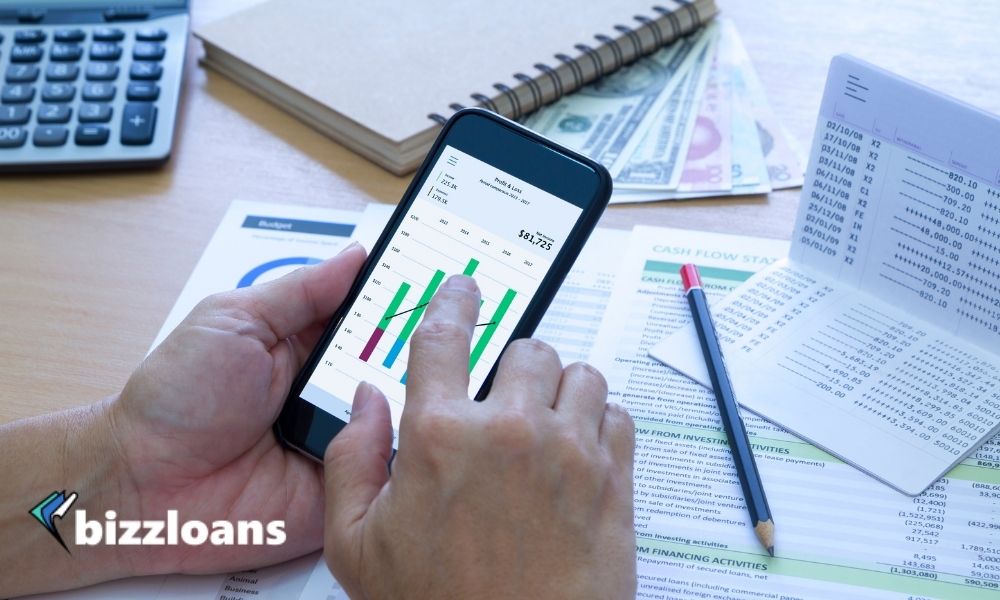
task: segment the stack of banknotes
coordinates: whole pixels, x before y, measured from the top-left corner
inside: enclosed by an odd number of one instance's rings
[[[736,28],[727,19],[717,19],[704,28],[526,117],[525,126],[594,158],[608,168],[614,179],[613,203],[642,202],[767,193],[773,189],[795,188],[803,184],[804,159],[774,114]]]

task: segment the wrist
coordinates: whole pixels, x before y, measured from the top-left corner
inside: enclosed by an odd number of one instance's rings
[[[138,571],[124,559],[118,547],[102,544],[77,544],[77,511],[85,511],[87,520],[103,523],[106,510],[135,512],[131,483],[114,434],[109,410],[116,400],[112,398],[97,404],[0,425],[0,477],[4,491],[0,498],[0,598],[81,586],[131,575]]]
[[[102,535],[100,541],[92,544],[82,539],[76,539],[77,519],[85,514],[75,511],[85,511],[86,519],[104,528],[107,511],[114,511],[116,519],[141,519],[136,487],[127,465],[115,422],[115,408],[120,399],[116,395],[97,403],[68,412],[66,416],[64,443],[62,449],[63,480],[69,485],[75,486],[73,490],[67,489],[65,493],[77,492],[79,497],[66,521],[64,539],[75,555],[87,560],[78,561],[87,572],[80,575],[98,574],[97,581],[144,574],[142,566],[129,559],[127,547],[108,544]]]

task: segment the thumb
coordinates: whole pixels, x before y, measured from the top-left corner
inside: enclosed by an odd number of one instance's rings
[[[211,311],[223,308],[239,308],[246,312],[258,327],[253,332],[270,347],[277,341],[286,339],[317,323],[325,322],[343,302],[365,261],[366,253],[359,244],[353,243],[336,256],[318,264],[301,268],[275,280],[214,295],[205,301],[198,316],[202,317],[205,310]]]
[[[361,382],[354,397],[350,422],[331,442],[325,454],[326,510],[326,545],[329,559],[331,550],[335,559],[349,560],[359,547],[354,537],[361,532],[359,526],[373,501],[389,480],[388,463],[391,457],[393,432],[388,402],[383,394],[371,384]]]

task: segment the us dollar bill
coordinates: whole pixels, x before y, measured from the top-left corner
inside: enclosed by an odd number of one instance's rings
[[[710,65],[718,39],[718,25],[714,22],[703,30],[698,45],[693,52],[691,65],[682,76],[681,83],[671,93],[662,93],[656,107],[646,122],[642,124],[641,133],[631,139],[610,169],[616,187],[624,189],[676,189],[680,181],[684,162],[696,121],[698,107],[706,85]]]
[[[643,123],[650,111],[657,109],[657,101],[664,93],[669,94],[682,82],[677,75],[690,66],[692,54],[698,48],[703,32],[682,39],[567,96],[527,117],[523,124],[547,137],[587,155],[609,168],[613,165],[633,137],[643,130]]]

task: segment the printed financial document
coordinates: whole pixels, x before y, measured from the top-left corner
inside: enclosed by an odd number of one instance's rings
[[[1000,139],[1000,120],[849,57],[836,57],[832,63],[788,261],[761,274],[716,308],[716,323],[740,402],[905,493],[918,494],[1000,429],[1000,174],[996,140]],[[694,351],[699,347],[692,326],[652,349],[652,355],[707,385],[707,372]]]
[[[635,512],[638,547],[639,598],[814,599],[996,598],[1000,583],[1000,440],[990,441],[917,498],[903,496],[826,453],[747,411],[742,412],[776,524],[776,558],[769,558],[755,539],[714,397],[706,388],[648,357],[648,347],[691,320],[677,269],[685,262],[699,263],[705,291],[714,302],[787,252],[787,242],[637,226],[617,278],[591,359],[609,379],[610,399],[625,406],[636,420]]]

